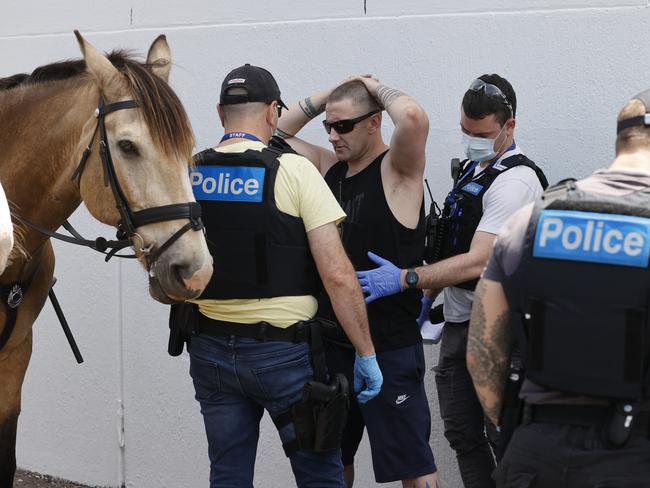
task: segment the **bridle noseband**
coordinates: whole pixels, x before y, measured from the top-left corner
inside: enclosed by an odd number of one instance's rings
[[[137,257],[133,255],[116,254],[122,249],[132,246],[145,256],[146,268],[149,270],[161,255],[187,231],[191,230],[198,231],[204,229],[201,217],[201,206],[196,202],[179,203],[149,208],[134,212],[131,209],[119,183],[110,151],[104,116],[117,110],[137,108],[137,103],[133,100],[129,100],[106,104],[101,95],[95,114],[97,122],[90,141],[83,153],[79,163],[73,174],[72,179],[80,179],[92,150],[95,137],[99,131],[99,152],[103,168],[105,187],[110,185],[120,216],[116,240],[107,240],[101,237],[94,240],[85,239],[66,221],[63,226],[71,233],[73,237],[51,231],[14,214],[16,219],[49,236],[72,243],[89,247],[106,254],[106,262],[112,257]],[[179,229],[159,247],[145,246],[144,239],[136,230],[139,226],[180,219],[189,219],[187,223]],[[136,239],[139,245],[136,249]]]

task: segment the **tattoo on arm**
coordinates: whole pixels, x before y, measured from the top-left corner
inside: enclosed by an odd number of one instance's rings
[[[468,349],[474,358],[475,365],[471,369],[471,375],[484,410],[487,416],[492,419],[498,419],[501,412],[504,391],[510,359],[510,351],[514,341],[514,337],[507,310],[497,316],[491,324],[487,323],[483,299],[486,284],[480,282],[475,294],[471,320],[470,333],[468,337]]]
[[[377,89],[377,98],[381,105],[387,110],[393,102],[398,98],[402,96],[406,96],[405,93],[397,89],[388,87],[380,84]]]
[[[311,97],[306,97],[303,101],[299,101],[299,105],[304,114],[310,119],[314,118],[325,110],[325,104],[323,104],[317,108],[312,103]]]
[[[287,139],[290,138],[295,137],[295,136],[284,131],[279,128],[276,128],[274,135],[279,137],[283,139]]]

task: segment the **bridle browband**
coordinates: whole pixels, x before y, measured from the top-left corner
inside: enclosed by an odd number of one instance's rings
[[[145,209],[136,212],[132,211],[118,181],[110,151],[105,123],[105,115],[123,109],[138,108],[137,102],[129,100],[106,104],[101,94],[95,114],[97,122],[90,141],[83,153],[79,163],[72,176],[73,180],[80,179],[92,150],[95,137],[99,131],[99,152],[103,167],[105,187],[110,185],[121,218],[118,224],[117,240],[107,240],[101,237],[92,240],[84,239],[67,221],[62,225],[72,236],[54,232],[15,214],[17,220],[48,236],[67,242],[88,247],[105,254],[107,262],[112,256],[133,258],[137,255],[124,255],[116,253],[127,247],[136,247],[135,239],[139,240],[139,251],[144,255],[148,271],[159,257],[188,230],[198,231],[204,229],[201,217],[201,206],[196,202],[191,202],[167,205]],[[159,247],[145,246],[144,239],[136,232],[137,228],[145,225],[168,221],[186,219],[190,220]]]

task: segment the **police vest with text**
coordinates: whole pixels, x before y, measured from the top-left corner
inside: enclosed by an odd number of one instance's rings
[[[209,148],[193,157],[198,165],[189,174],[195,198],[201,205],[206,229],[208,245],[214,261],[212,278],[200,298],[207,299],[264,298],[287,296],[315,295],[319,288],[318,274],[309,248],[303,220],[280,211],[276,205],[274,189],[281,151],[267,147],[263,151],[249,150],[242,153],[222,153]]]
[[[642,399],[648,397],[649,380],[650,332],[649,314],[650,296],[650,189],[625,196],[614,197],[580,191],[573,182],[551,188],[536,204],[528,229],[520,266],[504,285],[516,326],[518,342],[524,357],[527,378],[547,388],[568,393],[613,399]]]
[[[476,176],[472,175],[476,166],[469,160],[461,161],[461,169],[454,187],[445,200],[442,216],[445,228],[440,259],[443,259],[468,252],[475,233],[483,214],[483,197],[498,176],[515,167],[524,166],[531,168],[536,174],[542,187],[547,189],[548,183],[542,170],[531,160],[522,154],[515,154],[492,163]],[[463,289],[474,290],[479,278],[454,285]]]

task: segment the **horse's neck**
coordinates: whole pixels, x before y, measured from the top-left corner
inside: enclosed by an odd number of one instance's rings
[[[80,139],[84,125],[89,121],[96,106],[98,97],[97,90],[77,80],[65,81],[22,87],[6,92],[0,92],[0,177],[9,201],[14,204],[14,211],[26,218],[54,230],[77,208],[81,201],[77,184],[71,178],[80,153]],[[28,254],[38,250],[46,238],[32,229],[26,229],[25,248]]]

